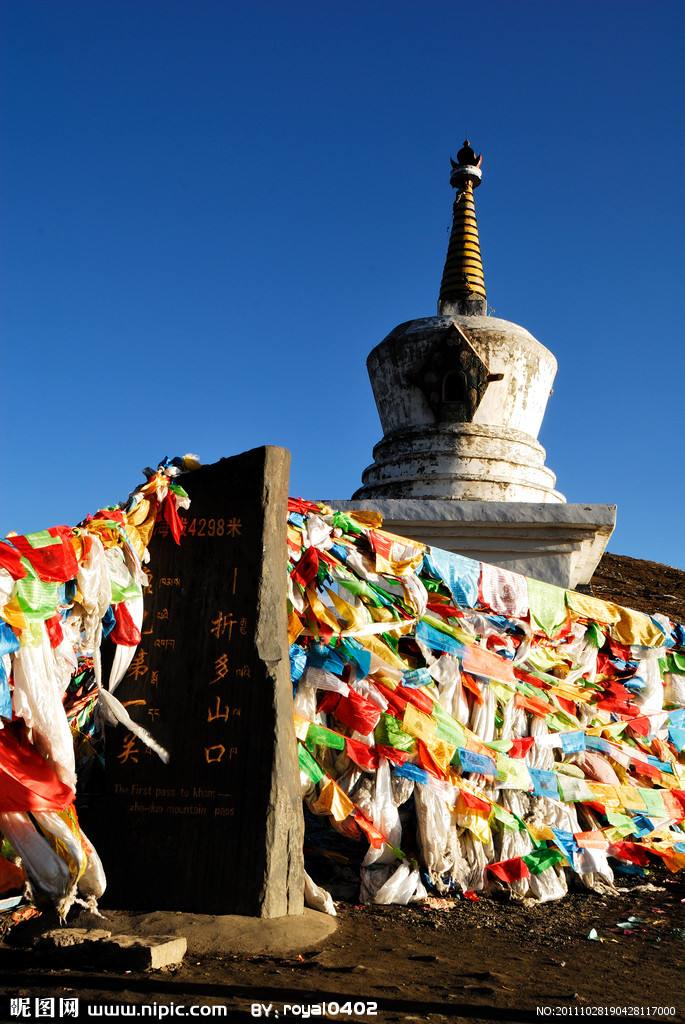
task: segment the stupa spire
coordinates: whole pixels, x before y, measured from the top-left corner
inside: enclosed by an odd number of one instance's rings
[[[485,315],[487,311],[487,301],[474,198],[474,190],[481,182],[482,155],[477,155],[467,139],[457,154],[457,161],[450,159],[452,170],[449,183],[457,190],[453,208],[453,222],[441,284],[438,308],[439,314]]]

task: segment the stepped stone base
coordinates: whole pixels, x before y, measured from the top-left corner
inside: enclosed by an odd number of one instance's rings
[[[468,423],[434,425],[388,434],[373,449],[374,462],[362,474],[363,486],[354,493],[354,500],[405,498],[489,502],[562,503],[566,498],[555,489],[556,476],[545,464],[546,450],[530,435],[514,429]]]
[[[366,508],[376,510],[383,515],[385,530],[564,587],[573,588],[589,582],[612,534],[616,519],[616,506],[578,504],[414,499],[368,499],[359,501],[325,499],[332,507],[340,509]]]

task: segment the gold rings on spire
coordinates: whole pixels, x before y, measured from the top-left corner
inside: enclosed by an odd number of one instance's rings
[[[453,222],[440,289],[439,312],[486,313],[486,292],[474,198],[474,186],[480,184],[482,157],[476,156],[467,140],[457,155],[458,163],[452,162],[451,184],[457,189],[453,210]]]

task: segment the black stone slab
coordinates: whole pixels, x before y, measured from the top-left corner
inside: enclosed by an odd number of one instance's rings
[[[192,499],[180,547],[162,525],[150,544],[151,585],[146,592],[142,641],[126,676],[115,692],[132,716],[168,750],[171,759],[167,765],[124,728],[108,729],[106,768],[101,792],[90,792],[81,818],[103,861],[108,878],[106,904],[129,909],[274,916],[303,912],[302,817],[289,677],[285,590],[288,451],[268,446],[222,461],[179,478]]]

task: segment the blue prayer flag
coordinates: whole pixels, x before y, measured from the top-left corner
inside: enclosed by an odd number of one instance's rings
[[[540,769],[529,768],[528,770],[533,782],[533,795],[559,800],[559,793],[556,773],[552,771]]]
[[[488,756],[476,753],[465,748],[458,748],[457,753],[462,771],[466,773],[472,772],[495,777],[497,774],[497,768],[494,760]]]
[[[564,754],[582,751],[586,749],[586,739],[584,731],[575,730],[577,731],[559,733]]]

